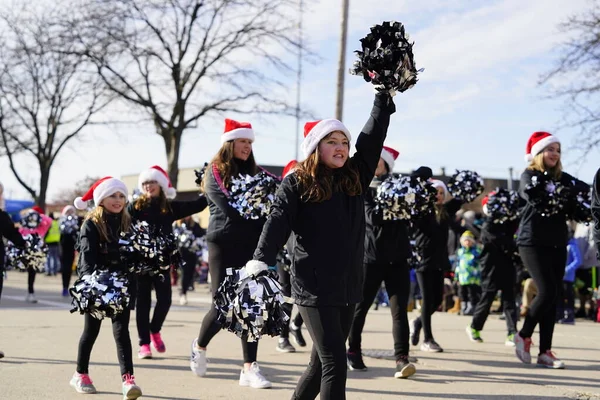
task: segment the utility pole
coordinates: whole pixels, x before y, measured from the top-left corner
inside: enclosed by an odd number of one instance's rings
[[[509,172],[509,177],[507,185],[508,190],[513,190],[513,167],[510,167],[508,168]]]
[[[341,32],[338,66],[337,81],[337,92],[335,118],[341,121],[343,117],[344,95],[344,80],[346,72],[345,64],[346,65],[345,59],[346,53],[347,32],[348,22],[349,0],[342,0],[342,9]]]
[[[297,71],[297,85],[296,108],[295,112],[296,122],[295,149],[295,160],[299,159],[300,126],[300,113],[301,91],[302,69],[303,45],[303,0],[299,0],[299,5],[298,38],[298,48]]]

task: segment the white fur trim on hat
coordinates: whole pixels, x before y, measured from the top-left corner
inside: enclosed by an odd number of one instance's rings
[[[335,131],[340,131],[344,133],[349,141],[351,140],[351,135],[349,131],[343,123],[336,119],[324,119],[315,125],[305,137],[302,143],[301,148],[305,157],[308,158],[316,149],[320,141],[329,134]]]
[[[222,134],[221,137],[221,144],[224,144],[225,142],[237,139],[248,139],[254,142],[255,140],[255,135],[253,129],[249,128],[238,128]]]
[[[393,156],[390,152],[385,149],[382,149],[381,156],[381,158],[385,161],[389,168],[389,172],[391,173],[393,171],[395,160]]]
[[[93,189],[93,198],[95,206],[99,206],[102,200],[110,196],[115,193],[120,192],[126,197],[128,196],[128,191],[126,186],[121,180],[114,178],[110,178],[103,181],[99,184]],[[87,194],[82,197],[77,197],[74,202],[75,207],[81,210],[87,209],[87,201],[92,200],[88,197],[89,193],[85,193]]]
[[[143,185],[144,182],[152,181],[153,180],[157,182],[162,189],[168,199],[174,199],[176,196],[176,190],[170,184],[168,177],[158,170],[154,168],[150,168],[140,173],[138,180],[138,186],[139,190],[143,193],[144,192]]]
[[[430,181],[433,187],[437,189],[439,187],[443,188],[444,192],[444,201],[446,201],[450,198],[450,194],[445,183],[443,181],[435,179],[431,179]]]
[[[536,142],[531,148],[531,153],[526,155],[525,158],[526,161],[531,162],[536,155],[542,152],[545,148],[551,144],[556,143],[560,144],[560,140],[554,135],[550,135]]]

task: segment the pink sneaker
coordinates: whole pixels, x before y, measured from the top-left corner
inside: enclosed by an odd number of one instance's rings
[[[141,359],[151,359],[152,357],[152,353],[150,347],[150,345],[146,344],[142,345],[141,344],[138,354],[138,358]]]
[[[547,350],[546,352],[539,355],[538,354],[537,365],[543,367],[557,369],[564,369],[565,365],[564,362],[557,358],[551,350]]]
[[[523,338],[518,332],[515,336],[515,349],[516,355],[522,363],[531,364],[531,358],[530,349],[532,342],[531,338]]]
[[[96,388],[95,388],[91,379],[88,374],[80,374],[75,372],[69,384],[79,393],[88,394],[92,394],[96,393]]]
[[[140,387],[136,385],[134,376],[128,374],[123,375],[122,391],[124,400],[133,400],[137,399],[142,396],[142,392]]]
[[[151,333],[150,336],[151,337],[151,341],[154,347],[159,353],[163,353],[166,351],[166,347],[161,337],[161,336],[160,332],[156,333]]]

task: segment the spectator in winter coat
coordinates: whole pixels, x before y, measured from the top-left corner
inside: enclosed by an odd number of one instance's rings
[[[22,211],[23,216],[28,213],[39,213],[41,221],[36,228],[29,228],[22,226],[18,229],[22,236],[33,234],[37,234],[40,238],[44,238],[50,228],[53,221],[49,216],[45,215],[43,210],[39,206],[35,206],[30,209]],[[34,293],[34,287],[36,272],[32,267],[28,267],[28,292],[25,301],[32,303],[38,303]]]
[[[581,266],[582,258],[577,242],[570,230],[570,238],[567,247],[567,260],[564,277],[563,278],[563,296],[557,309],[557,319],[560,324],[575,324],[574,297],[574,286],[576,271]]]
[[[365,216],[364,202],[379,161],[390,118],[395,109],[388,92],[380,92],[376,96],[370,117],[356,141],[356,154],[349,158],[351,134],[339,120],[331,119],[306,123],[302,148],[306,159],[298,164],[295,170],[285,178],[280,186],[270,215],[264,227],[252,262],[247,267],[260,268],[275,264],[276,256],[292,231],[296,239],[292,259],[292,294],[313,340],[313,346],[308,367],[298,382],[292,398],[297,399],[314,399],[320,394],[322,399],[344,400],[347,374],[346,340],[351,327],[355,306],[363,300],[364,270]]]
[[[463,315],[473,315],[474,309],[478,302],[481,294],[480,250],[477,248],[475,238],[472,232],[467,230],[460,237],[461,247],[457,252],[457,261],[455,271],[455,278],[458,282],[460,286],[460,296],[463,307],[462,312]]]

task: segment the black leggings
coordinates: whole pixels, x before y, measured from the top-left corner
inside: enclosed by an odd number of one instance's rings
[[[244,265],[246,261],[250,260],[251,256],[245,261],[235,260],[238,263],[229,262],[228,259],[231,259],[243,252],[238,252],[234,249],[227,249],[213,242],[208,242],[209,258],[209,271],[211,279],[211,290],[214,297],[218,288],[225,278],[226,274],[226,269],[237,265],[240,267]],[[202,348],[206,348],[212,339],[221,329],[221,325],[218,321],[218,313],[214,305],[206,314],[203,319],[199,333],[198,340],[198,346]],[[248,338],[245,334],[241,339],[244,363],[251,363],[257,360],[258,341],[248,342]]]
[[[285,270],[279,263],[277,269],[279,280],[282,290],[283,295],[289,297],[291,296],[291,286],[290,275],[289,271]],[[290,322],[292,321],[291,316],[292,312],[293,304],[288,303],[284,303],[282,307],[286,314],[290,316]],[[298,312],[293,320],[294,325],[298,328],[302,326],[303,322],[302,316]],[[280,336],[282,338],[289,338],[289,323],[282,328]]]
[[[181,253],[182,253],[184,263],[182,267],[181,292],[182,294],[186,294],[188,290],[192,285],[198,259],[195,253],[184,249]]]
[[[353,318],[355,305],[346,306],[324,306],[314,307],[298,306],[300,312],[312,339],[313,343],[309,364],[298,382],[292,398],[296,400],[313,400],[320,394],[320,400],[344,400],[346,397],[345,393],[347,373],[346,348],[345,344]]]
[[[407,308],[410,286],[409,270],[406,263],[399,263],[391,264],[365,264],[366,274],[363,289],[363,300],[356,308],[349,336],[349,352],[361,352],[361,344],[362,334],[367,314],[383,281],[390,300],[390,309],[392,316],[392,333],[394,341],[394,352],[396,361],[409,354],[409,329],[407,315]]]
[[[444,271],[432,269],[430,270],[416,271],[417,280],[420,288],[422,298],[421,303],[421,317],[417,321],[417,330],[422,327],[424,335],[424,341],[427,342],[434,340],[431,325],[431,316],[440,306],[443,298],[444,282]]]
[[[146,275],[137,276],[137,296],[136,321],[139,340],[139,345],[150,344],[150,333],[159,333],[169,311],[171,304],[172,289],[168,270],[152,276]],[[153,287],[156,294],[156,303],[152,320],[150,320],[151,298],[151,294]]]
[[[477,303],[473,317],[471,327],[481,332],[489,315],[490,309],[498,290],[501,290],[501,300],[508,334],[512,334],[516,333],[517,310],[515,296],[516,269],[512,261],[511,255],[507,252],[497,249],[488,248],[489,253],[488,257],[482,264],[482,295],[480,301]]]
[[[566,246],[560,247],[548,247],[520,246],[519,251],[522,261],[536,284],[538,292],[527,312],[526,318],[519,334],[524,338],[530,338],[539,322],[539,333],[540,337],[539,350],[541,355],[552,348],[552,343],[558,299],[562,297],[562,281],[566,263],[567,253]]]
[[[33,268],[29,267],[27,271],[28,275],[28,292],[29,294],[33,294],[34,292],[34,288],[35,278],[37,273]]]
[[[574,309],[575,303],[574,305],[575,300],[574,287],[573,288],[574,282],[563,281],[563,294],[564,292],[563,300],[561,303],[561,309],[572,310]],[[562,314],[561,317],[562,319]]]
[[[65,249],[61,251],[61,265],[62,285],[63,289],[68,289],[70,285],[70,281],[72,274],[72,268],[74,260],[75,254],[73,250]]]
[[[126,310],[112,320],[112,324],[113,334],[117,349],[117,354],[121,371],[121,375],[129,374],[133,375],[132,347],[129,332],[130,310]],[[102,321],[95,318],[88,314],[84,314],[84,329],[79,342],[76,371],[81,374],[89,374],[89,362],[91,353],[95,342],[99,334]]]

